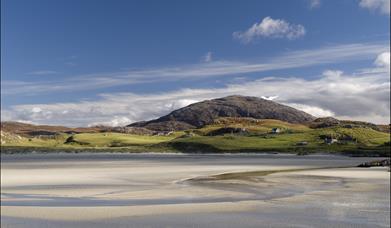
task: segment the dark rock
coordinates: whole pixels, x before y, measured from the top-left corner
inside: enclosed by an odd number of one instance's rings
[[[74,136],[69,136],[71,137],[68,137],[64,143],[65,144],[70,144],[85,145],[89,145],[89,143],[84,142],[80,142],[74,139]]]
[[[311,128],[323,128],[336,126],[340,125],[340,121],[332,117],[326,117],[322,118],[318,118],[313,121],[310,125]]]
[[[386,160],[382,160],[367,162],[363,163],[357,166],[360,167],[369,167],[386,166],[390,166],[390,159],[384,159]]]
[[[238,134],[243,135],[248,134],[248,131],[244,128],[239,128],[227,127],[223,127],[225,128],[220,128],[209,132],[207,135],[208,136],[215,136],[227,134]]]

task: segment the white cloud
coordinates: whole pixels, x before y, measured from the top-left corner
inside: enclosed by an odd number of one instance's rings
[[[375,61],[375,65],[379,67],[383,67],[387,69],[390,69],[390,52],[384,52],[380,54],[379,54],[376,59]]]
[[[100,73],[85,75],[70,76],[48,80],[35,80],[34,82],[24,81],[2,81],[1,86],[2,88],[1,93],[8,96],[15,94],[19,94],[26,95],[44,93],[57,93],[67,91],[84,91],[117,86],[165,81],[165,82],[190,79],[194,80],[220,76],[229,77],[229,76],[236,77],[242,74],[263,72],[273,70],[296,68],[312,66],[333,63],[342,63],[347,61],[364,60],[369,60],[379,53],[389,51],[389,45],[385,43],[356,43],[350,44],[327,46],[321,48],[287,52],[281,55],[267,60],[246,62],[230,61],[215,61],[204,63],[171,67],[154,68],[110,73]]]
[[[162,93],[138,94],[129,93],[101,94],[99,99],[92,101],[86,101],[63,103],[18,105],[2,111],[7,119],[26,121],[37,123],[83,126],[101,124],[114,125],[112,126],[124,125],[132,122],[156,118],[177,109],[198,101],[226,96],[235,94],[271,98],[275,101],[289,105],[318,116],[334,116],[338,118],[360,120],[381,123],[388,123],[390,116],[390,84],[389,71],[381,68],[371,70],[361,71],[357,74],[345,74],[341,71],[335,70],[327,70],[321,75],[313,79],[306,79],[295,77],[286,78],[276,77],[264,78],[248,82],[226,85],[222,88],[202,89],[185,89]]]
[[[279,38],[296,39],[305,35],[306,31],[303,25],[297,24],[291,24],[281,19],[273,19],[270,17],[266,17],[259,23],[255,23],[254,25],[244,32],[239,31],[233,33],[233,37],[245,43],[248,43],[259,37],[270,38]]]
[[[290,103],[290,106],[308,113],[314,116],[319,117],[324,117],[335,116],[335,113],[329,110],[323,109],[319,107],[306,105],[302,104]]]
[[[212,55],[213,53],[209,51],[210,52],[208,52],[202,57],[202,61],[207,63],[212,61]]]
[[[321,4],[321,0],[309,0],[309,6],[311,9],[318,8],[319,8]]]
[[[91,123],[87,125],[87,126],[91,127],[100,125],[107,126],[117,127],[120,126],[125,126],[133,122],[127,117],[125,116],[114,116],[113,119],[110,120],[105,122],[101,122]]]
[[[343,72],[338,70],[328,70],[324,71],[322,75],[326,78],[330,80],[336,80],[340,79],[343,74]]]
[[[171,102],[166,103],[164,106],[165,109],[170,110],[175,110],[189,105],[193,103],[195,103],[201,101],[201,100],[193,98],[191,99],[181,99],[175,100]]]
[[[262,96],[260,97],[266,100],[274,100],[278,98],[278,96]]]
[[[42,109],[38,107],[33,107],[31,111],[33,113],[38,113],[42,112]]]
[[[390,14],[390,0],[361,0],[359,4],[361,8],[366,8],[373,11],[377,11],[383,14]]]

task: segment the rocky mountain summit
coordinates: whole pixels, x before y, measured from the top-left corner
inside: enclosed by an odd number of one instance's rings
[[[194,128],[199,128],[212,123],[218,118],[223,117],[242,117],[258,119],[274,119],[292,123],[304,123],[312,121],[316,118],[309,114],[291,107],[268,100],[256,97],[241,96],[235,95],[216,99],[199,102],[174,111],[166,115],[154,120],[139,122],[128,125],[130,127],[143,127],[152,130],[156,130],[160,131],[165,130],[184,130]]]

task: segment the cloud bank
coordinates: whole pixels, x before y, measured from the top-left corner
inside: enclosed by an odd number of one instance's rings
[[[279,77],[270,77],[237,84],[228,84],[222,88],[206,89],[185,89],[163,93],[138,94],[130,93],[101,94],[99,99],[92,101],[83,101],[71,103],[36,104],[14,106],[8,110],[3,110],[2,118],[35,123],[56,124],[72,126],[84,126],[102,124],[116,126],[122,126],[135,121],[153,119],[190,104],[199,101],[237,94],[241,95],[262,97],[295,107],[316,116],[334,116],[338,118],[360,120],[378,123],[389,123],[390,113],[390,69],[389,60],[383,61],[384,53],[380,53],[374,62],[374,68],[360,70],[356,73],[350,75],[338,70],[327,70],[313,80],[294,77],[285,78]],[[378,65],[379,58],[385,65]]]

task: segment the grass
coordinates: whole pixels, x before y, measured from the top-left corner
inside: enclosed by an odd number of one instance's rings
[[[257,120],[249,118],[242,118],[238,120],[237,118],[219,118],[215,124],[208,125],[200,129],[195,130],[194,133],[201,135],[206,135],[210,132],[224,127],[237,128],[246,128],[247,131],[252,134],[261,134],[270,133],[273,128],[280,128],[284,132],[288,131],[292,133],[296,133],[305,132],[311,130],[310,128],[304,125],[298,124],[293,124],[277,120],[266,119],[264,120]]]
[[[184,133],[182,132],[176,132],[175,134],[168,136],[158,136],[136,135],[116,133],[87,133],[77,134],[72,136],[74,142],[70,143],[65,143],[66,141],[72,135],[63,134],[52,139],[30,138],[22,138],[17,141],[13,141],[1,146],[2,152],[7,152],[12,153],[21,151],[22,152],[36,151],[47,152],[55,151],[74,152],[81,152],[86,151],[97,152],[101,151],[114,152],[146,152],[150,151],[163,152],[169,151],[168,148],[157,146],[160,143],[169,141]]]
[[[61,146],[59,147],[66,146],[64,142],[68,136],[65,134],[61,134],[51,139],[45,139],[36,137],[32,138],[21,137],[20,139],[16,140],[14,140],[5,144],[6,146],[15,147],[56,147]]]
[[[77,134],[72,136],[73,140],[69,143],[65,143],[70,136],[66,134],[62,134],[52,139],[25,138],[2,145],[2,150],[9,151],[28,150],[32,148],[36,150],[55,151],[59,150],[70,151],[103,151],[136,152],[146,152],[150,151],[163,152],[243,152],[294,152],[298,153],[305,152],[341,152],[355,154],[359,153],[384,155],[389,156],[389,145],[384,144],[390,141],[390,134],[363,127],[352,128],[334,127],[328,128],[312,129],[300,124],[292,124],[276,120],[263,120],[254,122],[254,119],[240,119],[240,121],[230,118],[225,118],[212,125],[208,125],[203,128],[187,131],[187,133],[191,133],[192,137],[183,137],[186,133],[178,131],[171,135],[167,136],[134,135],[130,134],[114,133],[85,133]],[[237,127],[244,128],[248,131],[248,135],[239,135],[229,134],[214,136],[205,136],[211,131],[218,129],[224,127]],[[326,145],[321,137],[330,136],[343,139],[348,139],[338,144]],[[276,134],[271,134],[271,129],[276,127],[282,129],[282,133]],[[302,146],[297,143],[306,141],[308,145]]]
[[[319,129],[312,132],[316,135],[324,135],[345,136],[349,136],[355,140],[360,143],[368,146],[375,145],[383,144],[386,142],[390,141],[390,134],[373,130],[374,129],[366,128],[349,128],[336,127],[332,128],[329,128]]]
[[[276,148],[281,148],[290,147],[294,146],[296,142],[305,140],[308,138],[306,134],[299,133],[301,134],[293,134],[277,136],[272,135],[267,137],[259,137],[237,136],[229,136],[231,135],[209,137],[207,136],[201,136],[189,138],[175,140],[175,142],[188,143],[198,143],[210,145],[218,149],[223,150],[251,150],[251,149],[255,150],[261,148],[267,149]]]
[[[377,154],[385,155],[389,155],[389,147],[384,144],[390,141],[390,134],[381,132],[368,128],[350,128],[335,127],[333,128],[315,129],[301,128],[301,131],[289,131],[288,133],[274,134],[263,133],[258,135],[242,136],[228,134],[220,136],[206,136],[200,135],[195,137],[175,139],[170,142],[171,146],[179,150],[186,151],[190,151],[196,149],[213,152],[223,151],[228,152],[255,152],[259,151],[298,152],[304,151],[313,152],[342,152],[359,154],[361,151],[366,153],[372,151]],[[326,145],[322,136],[332,136],[342,138],[347,138],[350,140],[340,140],[339,144]],[[297,144],[304,141],[308,143],[305,147]],[[207,129],[211,129],[210,125]]]
[[[140,135],[136,135],[117,133],[84,133],[82,134],[78,134],[74,136],[74,140],[82,144],[95,146],[100,147],[121,147],[132,146],[147,145],[151,145],[171,140],[175,138],[175,135],[169,136],[154,136]]]

